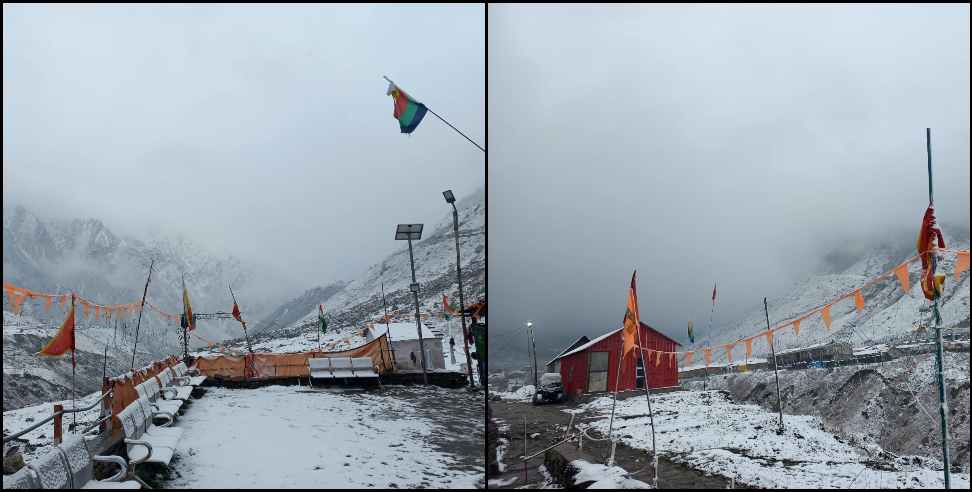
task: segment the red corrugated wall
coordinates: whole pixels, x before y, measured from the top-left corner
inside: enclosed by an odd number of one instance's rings
[[[641,357],[637,349],[622,361],[621,378],[618,382],[618,357],[622,342],[621,332],[619,331],[601,340],[584,350],[565,357],[561,359],[561,373],[566,392],[572,397],[588,392],[588,365],[591,352],[608,352],[608,360],[607,391],[615,391],[616,382],[620,390],[636,390],[636,358]],[[677,357],[673,363],[668,357],[662,357],[660,365],[656,365],[655,357],[649,360],[646,351],[647,378],[649,388],[676,386],[678,382]],[[666,338],[643,323],[640,328],[643,346],[647,349],[671,352],[677,350],[676,343]]]

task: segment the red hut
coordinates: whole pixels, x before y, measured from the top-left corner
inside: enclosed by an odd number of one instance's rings
[[[644,388],[645,382],[641,356],[636,346],[635,351],[622,361],[620,380],[618,380],[618,359],[622,345],[622,329],[620,328],[588,342],[566,351],[548,363],[550,367],[559,367],[566,393],[572,397],[585,393],[604,392],[614,392],[616,383],[619,391],[631,390]],[[659,361],[654,357],[649,358],[650,352],[645,352],[645,362],[648,366],[648,388],[658,388],[678,386],[677,358],[673,359],[664,355]],[[646,350],[655,350],[667,352],[675,352],[680,344],[645,324],[640,323],[641,341]]]

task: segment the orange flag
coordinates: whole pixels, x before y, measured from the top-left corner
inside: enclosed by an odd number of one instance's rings
[[[854,296],[855,306],[858,313],[862,313],[864,306],[864,299],[862,293],[860,289],[855,291]]]
[[[703,354],[706,365],[707,366],[711,365],[712,353],[712,352],[711,348],[706,348],[704,349],[703,350]]]
[[[45,313],[49,312],[50,309],[52,305],[53,298],[47,295],[44,299],[44,303],[43,308]]]
[[[60,295],[59,304],[60,308],[63,309],[65,308],[65,303],[68,297],[68,295],[62,295],[61,297]]]
[[[94,318],[97,319],[101,317],[101,306],[95,305],[94,312]]]
[[[82,315],[84,319],[88,318],[89,311],[89,307],[88,303],[82,300],[81,302],[82,310]],[[73,298],[72,300],[72,304],[74,302]]]
[[[640,319],[637,302],[636,281],[636,270],[632,276],[629,292],[628,301],[623,324],[623,356],[626,356],[636,345],[636,340]]]
[[[801,321],[801,319],[797,319],[792,323],[794,331],[795,336],[799,336],[800,327]]]
[[[752,338],[748,338],[744,341],[746,348],[746,355],[747,361],[752,355],[752,344],[753,340]]]
[[[822,317],[826,327],[829,331],[832,321],[831,317],[830,312],[831,305],[828,305],[823,308],[822,313]]]
[[[957,252],[954,270],[954,277],[956,281],[958,281],[962,273],[969,268],[970,264],[970,250],[963,250]]]
[[[65,320],[55,335],[37,354],[43,356],[58,356],[62,355],[69,350],[72,352],[72,365],[76,367],[75,347],[76,349],[75,336],[75,319],[74,300],[72,296],[72,301],[71,308]]]
[[[774,335],[773,331],[768,329],[765,333],[766,339],[769,346],[773,346]]]
[[[910,293],[910,286],[909,279],[908,266],[907,262],[902,264],[895,268],[894,272],[900,284],[902,289],[906,294]]]
[[[920,283],[925,297],[929,300],[934,300],[941,296],[944,275],[940,276],[936,273],[937,267],[936,249],[945,247],[943,236],[936,223],[934,212],[934,206],[930,204],[925,212],[916,242],[917,251],[922,263],[922,271],[920,277]]]
[[[734,343],[728,343],[730,344],[725,344],[724,346],[729,364],[733,364],[732,351],[733,349],[736,344]]]
[[[660,366],[662,355],[663,354],[659,351],[655,351],[656,365],[656,367]]]
[[[694,356],[694,352],[686,352],[685,354],[685,358],[683,363],[686,367],[690,366],[693,360]]]
[[[13,304],[13,310],[15,314],[20,314],[22,309],[22,305],[25,299],[24,295],[17,294],[12,298]]]
[[[675,356],[676,355],[675,352],[671,352],[670,354],[669,352],[669,366],[674,367],[675,367],[676,363]]]

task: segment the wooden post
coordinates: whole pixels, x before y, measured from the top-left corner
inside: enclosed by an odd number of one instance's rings
[[[62,428],[62,417],[63,405],[59,404],[54,404],[54,434],[53,441],[56,446],[62,442],[63,429]]]

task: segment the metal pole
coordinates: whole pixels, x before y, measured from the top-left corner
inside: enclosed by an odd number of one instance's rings
[[[141,301],[141,305],[139,311],[138,321],[137,322],[135,338],[133,346],[133,354],[132,358],[131,369],[134,370],[135,361],[137,350],[138,332],[139,334],[140,322],[145,304],[145,300],[147,293],[147,289],[150,281],[152,270],[154,266],[154,258],[150,264],[150,269],[147,278],[145,286],[143,292],[143,297]]]
[[[779,422],[779,434],[782,434],[784,430],[781,395],[778,376],[777,359],[775,353],[775,343],[770,343],[771,352],[774,363],[774,371],[778,400]],[[770,327],[768,316],[768,307],[767,300],[764,296],[764,311],[766,318],[767,330],[769,333]]]
[[[475,387],[471,365],[471,359],[469,351],[469,333],[467,332],[465,316],[463,286],[461,272],[460,249],[458,213],[454,202],[451,202],[453,213],[454,230],[456,249],[456,269],[459,293],[461,323],[463,335],[463,340],[465,355],[467,363],[467,370],[470,387]],[[486,383],[480,381],[481,385]]]
[[[415,316],[419,340],[420,346],[421,362],[424,382],[427,386],[429,384],[427,370],[421,322],[418,295],[418,284],[416,279],[413,254],[412,240],[408,239],[410,264],[411,268],[412,283],[410,287],[413,293],[415,308]]]
[[[385,296],[383,289],[383,282],[381,282],[381,288],[382,302],[385,318],[384,318],[386,326],[386,336],[391,354],[392,364],[393,371],[396,367],[395,353],[390,333],[389,320],[386,303]]]
[[[654,471],[653,482],[654,488],[658,489],[658,455],[656,450],[655,435],[655,429],[653,419],[653,413],[650,402],[648,378],[648,367],[644,360],[644,351],[640,348],[643,346],[640,335],[640,321],[639,319],[637,329],[639,349],[644,373],[644,385],[652,433],[652,450],[654,466]],[[661,356],[656,354],[656,357]]]
[[[936,364],[940,405],[940,420],[942,440],[943,467],[945,488],[950,490],[950,474],[949,437],[947,422],[948,406],[944,383],[944,373],[943,345],[940,322],[940,315],[938,307],[938,295],[933,301],[933,314],[931,322],[935,324],[936,348]],[[930,128],[926,128],[926,143],[928,178],[929,206],[933,206],[933,181],[930,136]],[[933,250],[930,255],[933,266],[938,262]]]
[[[613,423],[615,413],[617,394],[619,386],[619,382],[622,362],[623,358],[623,341],[619,348],[619,355],[618,366],[616,374],[616,383],[614,393],[613,391],[612,408],[609,423],[608,439],[612,439]],[[607,466],[613,466],[614,454],[614,446],[612,446],[612,451],[608,460]]]
[[[532,345],[533,362],[535,390],[536,392],[539,388],[537,359],[536,355],[535,340],[534,331],[531,323],[529,327],[530,332],[529,333]]]

